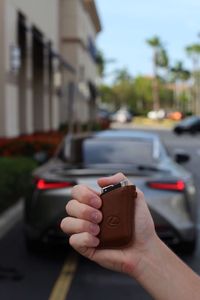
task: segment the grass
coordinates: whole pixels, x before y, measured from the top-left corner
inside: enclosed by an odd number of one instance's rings
[[[150,127],[162,128],[171,129],[177,124],[177,121],[169,120],[171,119],[157,120],[152,120],[145,117],[135,117],[134,120],[134,125]]]

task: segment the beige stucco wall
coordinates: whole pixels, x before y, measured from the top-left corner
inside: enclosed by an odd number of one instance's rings
[[[82,0],[65,0],[61,2],[61,14],[60,25],[61,39],[75,38],[81,41],[87,48],[88,44],[88,37],[92,38],[95,44],[96,34],[95,27],[91,20],[91,19],[82,2]],[[87,51],[83,49],[81,45],[77,43],[70,43],[67,42],[62,44],[62,51],[64,56],[74,65],[79,73],[80,66],[85,66],[86,74],[87,79],[93,79],[97,75],[96,71],[96,66],[94,62]]]
[[[10,66],[10,47],[13,45],[17,45],[17,20],[18,12],[21,12],[26,18],[28,27],[35,26],[42,32],[46,41],[51,40],[53,48],[56,52],[59,52],[59,0],[5,0],[5,8],[0,10],[4,17],[4,27],[0,26],[0,30],[4,32],[4,39],[3,41],[5,57],[4,58],[5,64],[3,68],[4,74],[7,78],[14,76],[16,83],[10,82],[8,79],[4,86],[4,97],[2,97],[5,101],[5,108],[3,109],[5,117],[5,127],[3,131],[6,136],[14,136],[20,134],[19,129],[19,101],[18,96],[17,75],[12,74]],[[32,97],[32,92],[30,87],[26,89],[27,97],[27,105],[26,109],[28,117],[27,120],[27,133],[33,132]],[[44,117],[45,129],[48,129],[48,117],[47,115],[48,105],[45,97],[45,105],[47,106]],[[54,122],[55,129],[58,125],[58,113],[54,114]],[[59,102],[55,98],[55,112],[58,112],[58,108]],[[31,81],[31,73],[28,76]],[[31,45],[28,46],[30,51]],[[0,22],[3,20],[0,17]],[[1,100],[0,106],[2,104]]]
[[[6,0],[7,5],[8,9],[12,7],[16,10],[21,12],[25,14],[29,21],[31,23],[35,25],[39,28],[40,28],[46,37],[51,38],[55,45],[55,47],[58,47],[59,41],[58,31],[59,5],[59,0]]]
[[[35,25],[45,36],[45,38],[52,41],[54,49],[58,51],[59,49],[59,0],[28,0],[5,0],[6,5],[5,10],[5,31],[6,29],[5,35],[6,39],[5,44],[6,49],[9,49],[10,45],[16,44],[16,40],[17,34],[16,35],[17,25],[17,14],[20,10],[26,17],[28,21],[29,26]],[[6,51],[6,70],[9,71],[9,51]]]
[[[94,25],[91,19],[89,14],[82,4],[82,0],[78,0],[79,4],[78,6],[77,17],[79,21],[78,26],[78,35],[81,40],[83,40],[85,45],[88,45],[88,40],[89,36],[93,41],[95,45],[96,35],[96,33]],[[85,67],[86,65],[85,71],[86,71],[85,75],[87,80],[91,80],[92,81],[96,78],[97,74],[96,64],[94,62],[90,55],[87,51],[83,51],[79,46],[78,53],[78,63],[79,65],[84,63]]]
[[[95,82],[97,75],[97,70],[96,65],[94,61],[90,55],[87,49],[88,45],[88,38],[91,37],[95,45],[96,33],[95,27],[87,10],[86,10],[82,0],[63,0],[61,3],[61,16],[60,21],[61,43],[61,51],[63,56],[75,67],[76,71],[76,76],[73,80],[77,83],[77,87],[80,82],[84,81],[86,85],[89,80]],[[89,117],[89,101],[84,96],[79,93],[76,93],[76,100],[74,104],[74,120],[79,121],[84,123],[88,121]],[[81,76],[81,69],[84,70],[84,76]],[[69,80],[70,75],[66,73],[66,78]]]
[[[73,38],[77,38],[78,36],[78,22],[81,22],[78,19],[77,11],[78,11],[79,0],[63,0],[61,1],[60,2],[60,29],[61,47],[61,51],[62,55],[66,58],[68,58],[68,60],[75,68],[77,67],[76,62],[77,64],[77,52],[76,47],[74,43],[63,42],[64,39]]]

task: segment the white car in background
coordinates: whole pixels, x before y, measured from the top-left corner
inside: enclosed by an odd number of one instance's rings
[[[119,109],[114,115],[113,113],[112,120],[116,122],[123,123],[131,122],[133,118],[132,114],[126,109],[124,108]]]
[[[152,120],[161,120],[165,118],[165,111],[161,109],[157,111],[152,111],[148,112],[147,117]]]

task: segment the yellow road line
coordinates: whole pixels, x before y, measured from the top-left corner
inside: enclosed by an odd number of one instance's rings
[[[64,264],[59,276],[56,281],[52,290],[50,296],[48,300],[66,300],[71,284],[72,281],[76,271],[78,263],[78,255],[75,253],[70,253]]]

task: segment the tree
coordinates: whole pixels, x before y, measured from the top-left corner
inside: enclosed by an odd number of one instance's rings
[[[159,37],[157,36],[155,36],[151,38],[146,40],[147,44],[151,47],[153,48],[153,60],[152,58],[153,64],[153,78],[154,76],[153,85],[153,108],[154,110],[158,110],[160,108],[159,89],[158,72],[158,68],[164,68],[164,69],[168,68],[169,62],[168,56],[166,50],[165,50],[161,41]]]
[[[116,60],[111,58],[109,59],[105,57],[104,53],[100,50],[98,48],[96,58],[96,62],[98,69],[100,77],[102,78],[106,76],[107,76],[106,71],[106,67],[108,64],[115,63],[116,61]]]
[[[200,52],[200,44],[195,43],[190,45],[185,48],[186,52],[191,59],[192,59],[193,67],[193,73],[192,71],[193,79],[193,111],[196,113],[200,113],[199,100],[200,102],[200,83],[199,70]]]
[[[138,113],[144,114],[149,110],[151,110],[153,102],[152,101],[152,81],[153,79],[149,77],[139,76],[137,76],[134,81],[134,87],[135,95],[137,102],[136,109]]]
[[[152,99],[152,83],[154,79],[150,77],[143,76],[139,76],[135,78],[134,82],[134,86],[135,96],[137,100],[137,110],[138,112],[143,114],[152,109],[153,100]],[[159,88],[158,91],[160,102],[162,103],[162,107],[167,108],[171,107],[171,100],[173,96],[173,94],[171,90],[165,85],[161,79],[157,78],[159,84],[158,85]]]
[[[129,106],[134,107],[133,103],[135,98],[134,95],[133,79],[130,74],[128,70],[124,68],[116,71],[115,70],[115,75],[114,82],[111,86],[107,85],[102,85],[100,88],[102,100],[103,102],[112,103],[113,103],[116,109],[120,108],[122,106]]]
[[[101,50],[97,50],[96,61],[100,77],[103,77],[104,76],[105,68],[106,61],[103,53]]]
[[[121,68],[123,69],[119,69],[115,71],[115,77],[114,82],[117,83],[122,82],[126,82],[127,80],[127,82],[132,80],[132,77],[129,72],[126,68]]]
[[[159,100],[158,87],[158,82],[157,78],[158,74],[158,54],[161,47],[162,46],[159,37],[155,36],[154,37],[149,39],[146,41],[149,46],[153,48],[153,74],[154,78],[153,85],[153,108],[154,110],[158,110],[160,106]]]
[[[171,78],[175,85],[175,91],[174,98],[176,101],[175,106],[176,104],[176,109],[179,109],[180,111],[180,104],[182,101],[184,108],[182,106],[182,110],[185,110],[185,106],[187,98],[185,92],[178,92],[178,85],[182,84],[183,85],[189,79],[191,75],[189,71],[186,69],[185,69],[182,61],[177,61],[174,66],[170,68],[171,76],[173,78]]]
[[[105,84],[104,84],[99,87],[99,89],[100,93],[102,102],[110,104],[112,104],[116,105],[116,96],[113,90],[113,87]]]

